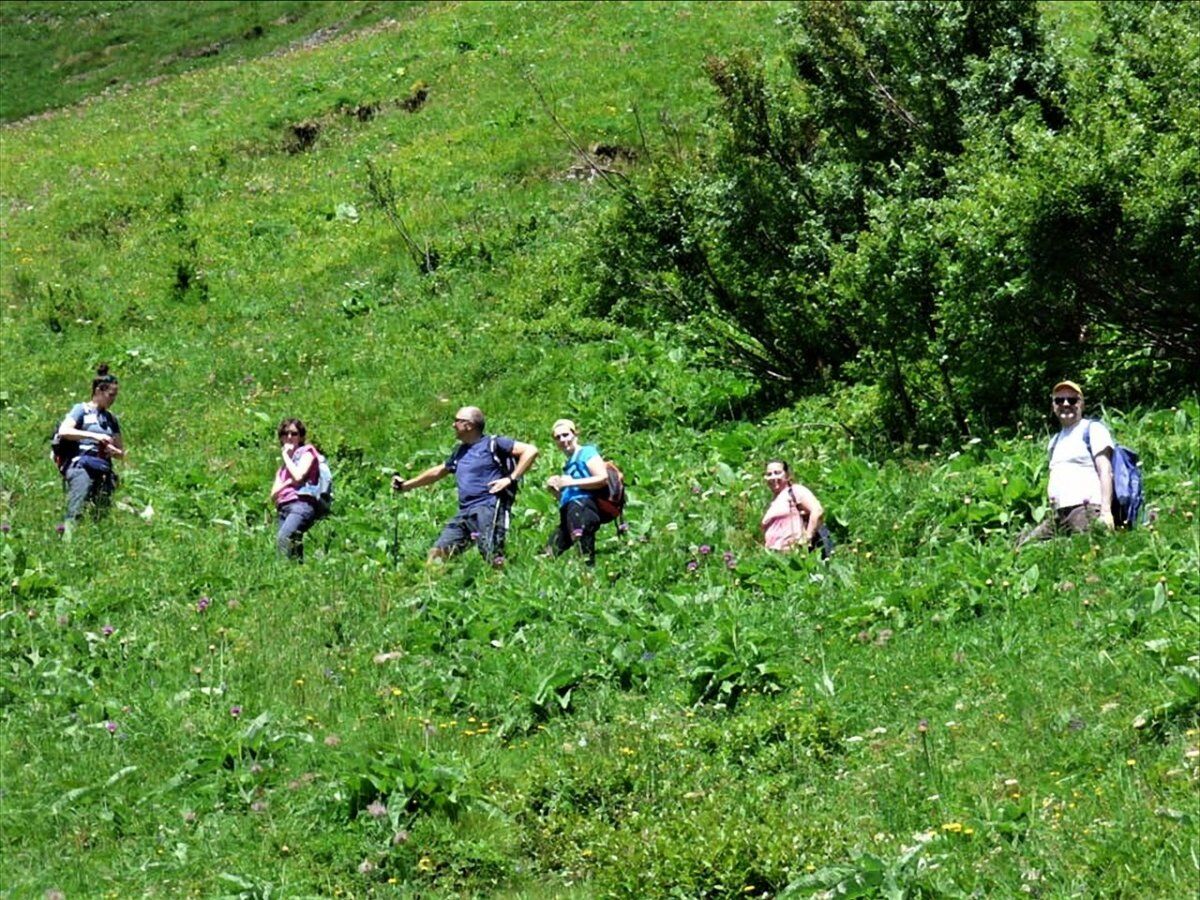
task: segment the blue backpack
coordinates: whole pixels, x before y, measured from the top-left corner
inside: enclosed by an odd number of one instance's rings
[[[302,486],[297,489],[297,493],[312,499],[320,516],[326,516],[331,512],[333,499],[333,473],[325,457],[312,448],[318,459],[318,475],[316,481]]]
[[[1113,478],[1112,513],[1115,526],[1133,529],[1141,519],[1144,503],[1143,481],[1138,454],[1130,448],[1114,443],[1112,460]],[[1090,440],[1090,430],[1091,420],[1085,420],[1084,442],[1089,454],[1093,455]],[[1050,446],[1051,457],[1058,440],[1060,435],[1056,435]]]

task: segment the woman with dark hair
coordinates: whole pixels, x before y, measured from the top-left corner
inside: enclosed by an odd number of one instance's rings
[[[306,442],[306,426],[298,418],[287,418],[280,423],[277,434],[281,447],[282,463],[276,475],[270,496],[278,511],[277,549],[279,554],[299,561],[303,561],[303,536],[321,515],[317,498],[302,490],[307,486],[317,484],[319,479],[319,453],[314,446]]]
[[[110,374],[107,364],[101,364],[92,383],[91,400],[75,405],[62,421],[55,435],[56,454],[66,461],[61,470],[67,495],[67,506],[64,533],[68,532],[81,515],[86,502],[91,501],[96,513],[104,512],[110,504],[116,481],[111,459],[125,456],[125,449],[118,420],[110,410],[117,397],[119,388],[117,378]]]
[[[823,559],[828,559],[834,547],[828,528],[824,524],[824,508],[812,492],[803,485],[792,483],[788,464],[781,460],[771,460],[766,464],[765,479],[774,496],[761,522],[767,549],[785,551],[797,546],[807,547],[810,551],[820,548]]]

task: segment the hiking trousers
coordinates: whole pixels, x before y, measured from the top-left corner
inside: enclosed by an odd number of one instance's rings
[[[1098,504],[1085,503],[1074,506],[1061,508],[1046,516],[1040,524],[1028,531],[1019,538],[1016,546],[1019,548],[1029,541],[1046,541],[1061,533],[1076,534],[1086,533],[1100,516],[1100,508]]]
[[[66,522],[75,522],[82,514],[84,505],[90,500],[93,504],[97,514],[104,513],[110,504],[114,488],[114,480],[111,472],[105,473],[90,471],[76,458],[68,466],[63,476],[67,499]]]
[[[279,528],[277,534],[277,551],[282,556],[299,561],[303,561],[303,537],[319,517],[315,504],[302,500],[293,500],[278,507],[278,516]]]
[[[578,497],[560,507],[560,522],[558,528],[551,534],[546,549],[551,555],[556,556],[570,549],[573,543],[577,543],[588,565],[594,565],[596,552],[595,548],[596,534],[602,523],[600,512],[594,500],[589,497]]]
[[[460,509],[446,525],[433,546],[447,556],[456,554],[474,544],[484,559],[493,564],[503,563],[511,504],[493,495],[465,509]]]

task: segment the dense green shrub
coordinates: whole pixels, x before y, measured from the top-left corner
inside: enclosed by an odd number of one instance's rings
[[[881,421],[892,435],[927,440],[955,431],[968,435],[1011,420],[1043,395],[1046,382],[1070,373],[1086,379],[1113,402],[1134,402],[1165,390],[1174,395],[1194,385],[1197,357],[1197,228],[1200,170],[1195,104],[1200,17],[1190,4],[1105,4],[1092,56],[1069,70],[1045,33],[1035,3],[806,3],[779,17],[791,33],[788,76],[746,53],[706,61],[719,100],[707,146],[685,165],[661,164],[639,191],[627,191],[594,243],[592,308],[623,321],[683,321],[692,337],[779,394],[811,391],[845,379],[879,386]]]

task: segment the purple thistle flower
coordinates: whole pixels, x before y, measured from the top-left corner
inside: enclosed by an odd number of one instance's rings
[[[628,523],[621,521],[618,526],[618,532],[623,533],[628,532],[630,527]]]
[[[698,569],[699,563],[694,559],[688,561],[687,566],[686,564],[687,571],[692,572],[696,571]]]
[[[242,707],[239,705],[234,705],[229,709],[230,714],[233,718],[237,718],[241,715],[242,711]]]
[[[377,800],[371,803],[367,806],[366,811],[371,817],[377,819],[387,816],[387,805]]]
[[[480,538],[480,533],[476,531],[471,531],[469,537],[471,541],[476,541]]]
[[[101,629],[102,633],[105,637],[109,637],[115,632],[115,628],[110,624],[106,624]]]
[[[201,595],[197,602],[196,607],[198,613],[204,613],[210,605],[211,601],[209,597],[205,595]]]
[[[732,569],[736,568],[736,560],[731,554],[727,554],[725,560],[725,564],[727,568]]]
[[[691,492],[695,495],[702,493],[702,489],[697,485],[693,485],[691,488]]]
[[[55,531],[60,535],[64,533],[66,529],[65,523],[58,523],[55,527]]]
[[[699,547],[699,553],[702,555],[709,555],[712,551],[712,547],[706,544]]]
[[[116,722],[110,720],[105,722],[105,727],[110,734],[115,734],[118,729],[118,726]]]
[[[11,524],[5,520],[4,522],[0,522],[0,533],[8,534],[11,530]]]
[[[506,561],[506,557],[502,555],[496,555],[492,560],[492,565],[495,567],[501,567],[505,565]]]

